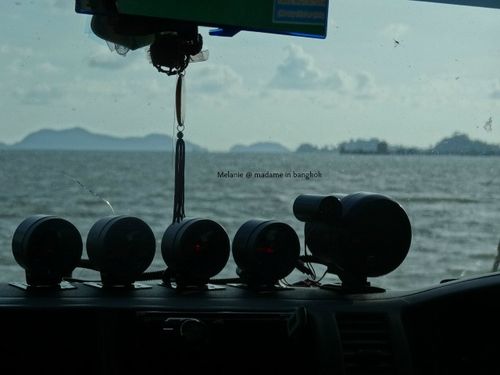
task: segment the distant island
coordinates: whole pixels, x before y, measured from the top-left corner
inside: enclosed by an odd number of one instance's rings
[[[76,127],[71,129],[59,130],[43,129],[30,134],[19,142],[10,145],[0,142],[0,150],[67,150],[110,151],[172,151],[172,137],[162,134],[152,134],[141,137],[118,137],[94,133],[82,128]],[[388,154],[393,155],[471,155],[500,156],[500,145],[490,144],[482,141],[470,139],[466,134],[456,132],[452,135],[441,140],[434,147],[424,148],[391,145],[377,138],[365,139],[358,139],[342,142],[335,146],[324,146],[320,147],[307,143],[301,144],[294,153],[328,153],[382,155]],[[230,148],[229,153],[264,153],[283,154],[293,152],[279,143],[273,142],[258,142],[248,145],[237,144]],[[192,152],[208,152],[208,150],[186,140],[186,150]]]
[[[172,151],[172,137],[161,134],[152,134],[142,137],[125,137],[123,138],[94,133],[82,128],[76,127],[71,129],[59,130],[44,129],[30,134],[19,142],[11,145],[0,143],[0,149],[15,150],[59,150],[120,151]],[[193,152],[206,152],[207,150],[195,144],[186,141],[186,150]]]
[[[460,133],[456,133],[452,136],[442,140],[430,150],[432,154],[449,155],[496,155],[496,156],[500,155],[500,145],[489,144],[478,140],[471,140],[467,135]]]
[[[259,142],[247,146],[239,144],[235,145],[230,149],[229,153],[287,153],[291,151],[279,143],[271,142]]]
[[[482,156],[500,156],[500,145],[489,144],[485,142],[477,140],[472,140],[465,134],[456,132],[451,136],[443,139],[434,146],[426,149],[422,148],[390,145],[386,142],[377,138],[352,140],[340,143],[337,148],[318,147],[308,144],[303,144],[298,147],[296,152],[300,153],[309,152],[337,152],[341,154],[359,154],[382,155],[386,154],[409,155],[459,155]]]
[[[333,147],[324,146],[320,148],[319,148],[315,146],[308,143],[303,143],[305,144],[301,144],[297,149],[296,152],[301,153],[321,152],[335,152],[337,148]]]

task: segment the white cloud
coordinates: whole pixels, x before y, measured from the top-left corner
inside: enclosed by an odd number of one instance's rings
[[[94,97],[101,98],[108,96],[115,98],[122,98],[128,96],[132,96],[139,91],[133,89],[134,84],[132,81],[124,80],[113,80],[115,81],[83,78],[79,78],[66,84],[66,89],[73,97],[80,97],[83,92],[88,97]]]
[[[208,65],[195,66],[191,66],[188,79],[188,87],[192,88],[193,92],[205,94],[217,94],[224,93],[228,94],[233,93],[242,85],[242,78],[233,69],[228,66],[222,65]]]
[[[351,95],[355,98],[360,99],[367,99],[376,97],[377,88],[373,76],[367,72],[349,73],[343,70],[339,69],[326,72],[317,67],[312,56],[307,54],[302,47],[295,45],[291,45],[286,48],[287,54],[284,61],[278,66],[274,75],[269,84],[271,88],[282,90],[310,90],[317,90],[334,92]]]
[[[152,90],[157,91],[155,87],[151,88],[142,82],[123,80],[112,81],[86,78],[77,77],[71,80],[67,80],[35,83],[28,82],[22,86],[13,89],[13,95],[22,105],[44,105],[56,103],[67,105],[86,98],[87,101],[91,102],[91,98],[99,98],[105,101],[116,101],[125,98],[133,97],[135,93],[141,92],[141,95],[150,93]]]
[[[7,44],[2,44],[4,45],[0,45],[0,54],[8,55],[11,57],[18,57],[25,58],[32,57],[34,54],[33,48],[29,47],[18,46],[14,46]]]
[[[5,68],[5,71],[9,72],[9,76],[21,76],[25,79],[32,77],[37,77],[40,75],[53,74],[62,72],[63,70],[61,67],[56,65],[49,61],[41,62],[37,62],[31,61],[34,59],[26,58],[15,58],[13,59],[9,59],[8,63]],[[19,80],[19,77],[15,78]]]
[[[14,95],[22,104],[31,105],[44,105],[52,103],[57,100],[63,96],[63,90],[59,87],[55,85],[45,84],[47,83],[41,83],[28,88],[22,87],[14,89]]]
[[[370,74],[366,72],[360,72],[355,75],[356,88],[354,90],[356,98],[361,99],[371,99],[378,95],[378,90],[375,83],[374,77]]]
[[[158,79],[150,79],[144,82],[137,83],[137,90],[142,90],[144,97],[151,98],[164,97],[169,94],[173,94],[173,90],[170,86],[166,85]]]
[[[325,85],[325,81],[334,86],[341,85],[341,81],[334,76],[330,77],[325,77],[319,69],[315,65],[314,59],[304,51],[302,47],[293,44],[286,47],[287,55],[283,63],[277,67],[275,74],[270,83],[271,87],[279,89],[296,89],[298,90],[319,88]]]

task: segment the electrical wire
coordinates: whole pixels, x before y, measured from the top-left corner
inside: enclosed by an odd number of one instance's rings
[[[320,286],[321,284],[320,285],[321,282],[327,274],[328,272],[328,267],[324,272],[323,274],[317,281],[317,282]]]
[[[304,261],[305,266],[309,269],[310,273],[311,272],[312,278],[314,281],[317,277],[317,275],[314,267],[311,262]],[[304,256],[308,258],[308,254],[306,240],[304,236]]]

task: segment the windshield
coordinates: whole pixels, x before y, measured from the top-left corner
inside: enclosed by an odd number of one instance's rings
[[[207,27],[199,29],[209,53],[208,61],[189,64],[186,73],[186,113],[184,137],[187,143],[185,208],[187,217],[207,217],[223,225],[231,240],[242,223],[255,218],[280,220],[292,226],[299,236],[303,252],[304,224],[293,218],[292,205],[297,195],[366,192],[385,194],[398,201],[408,213],[413,231],[411,249],[404,263],[392,274],[369,281],[390,289],[408,289],[435,284],[442,280],[491,272],[500,235],[500,89],[499,60],[500,10],[409,1],[333,0],[329,4],[328,37],[324,40],[243,31],[231,38],[209,36]],[[12,257],[11,238],[19,222],[35,213],[62,216],[76,225],[84,239],[93,223],[105,216],[114,214],[138,216],[151,226],[157,241],[157,253],[151,269],[159,270],[165,267],[159,248],[164,231],[171,222],[174,190],[175,78],[160,74],[149,62],[146,47],[121,56],[89,30],[90,17],[74,13],[74,1],[48,0],[39,1],[9,0],[0,2],[0,124],[0,277],[2,281],[22,280],[25,274]],[[231,257],[220,277],[235,277],[235,265]],[[292,282],[306,277],[297,271],[289,277]],[[87,271],[76,270],[73,275],[86,278]],[[329,274],[325,280],[336,280]]]

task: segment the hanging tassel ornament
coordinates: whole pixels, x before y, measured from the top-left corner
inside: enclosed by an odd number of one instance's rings
[[[174,194],[173,223],[178,223],[184,219],[185,215],[184,207],[185,179],[185,144],[183,137],[185,113],[184,100],[184,72],[180,72],[178,76],[176,88],[175,104],[176,108],[177,132],[177,137],[175,153],[175,165],[174,169],[175,177]]]

